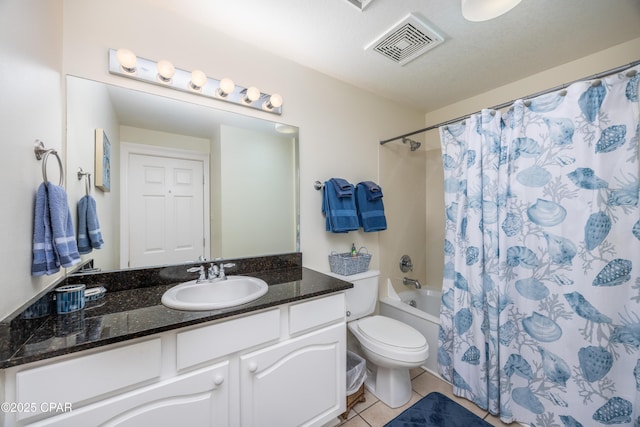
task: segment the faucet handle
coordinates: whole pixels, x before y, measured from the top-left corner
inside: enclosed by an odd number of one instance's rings
[[[190,267],[192,268],[187,269],[187,272],[199,272],[199,278],[196,280],[201,281],[206,280],[206,278],[204,266],[200,265],[201,266]]]
[[[221,263],[219,269],[219,277],[222,278],[226,278],[225,269],[226,268],[231,268],[236,266],[236,264],[234,263]]]
[[[401,257],[400,264],[400,270],[405,273],[413,270],[413,266],[412,261],[409,255],[404,255]]]

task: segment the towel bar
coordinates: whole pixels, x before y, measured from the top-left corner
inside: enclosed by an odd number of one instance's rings
[[[86,195],[90,195],[91,181],[91,174],[90,172],[86,172],[81,168],[83,167],[79,167],[77,172],[77,176],[78,180],[82,180],[83,177],[85,177],[85,187]]]
[[[52,149],[45,149],[44,142],[40,140],[36,140],[34,144],[34,152],[37,160],[43,160],[42,169],[43,179],[46,184],[48,181],[46,167],[48,158],[50,154],[54,154],[57,160],[59,166],[60,174],[59,182],[59,186],[62,186],[64,182],[64,171],[61,159],[56,150]]]

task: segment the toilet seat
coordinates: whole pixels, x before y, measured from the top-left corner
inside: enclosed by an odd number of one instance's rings
[[[428,352],[428,345],[424,336],[414,328],[397,320],[382,316],[377,315],[360,319],[349,325],[353,333],[359,336],[360,344],[367,348],[368,350],[390,359],[405,362],[422,362],[427,358]]]
[[[426,343],[425,337],[412,327],[394,319],[378,315],[363,319],[358,323],[358,327],[361,332],[370,339],[390,346],[414,351],[423,348]]]

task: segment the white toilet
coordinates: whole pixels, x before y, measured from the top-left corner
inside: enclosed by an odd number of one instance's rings
[[[414,328],[397,320],[378,315],[373,315],[378,297],[378,289],[379,271],[371,270],[363,273],[347,276],[329,273],[332,276],[354,284],[354,288],[346,290],[346,312],[348,329],[358,341],[360,353],[367,361],[367,378],[364,386],[380,400],[392,408],[402,406],[410,400],[412,393],[409,369],[423,365],[428,358],[429,350],[425,337]]]

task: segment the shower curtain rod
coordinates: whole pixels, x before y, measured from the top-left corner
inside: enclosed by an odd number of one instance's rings
[[[602,72],[567,83],[529,95],[522,98],[533,98],[559,90],[564,89],[572,84],[583,81],[605,77],[635,66],[640,64],[640,60],[638,60],[625,65],[624,65]],[[475,113],[469,114],[433,125],[414,131],[392,138],[380,141],[380,145],[383,145],[389,142],[397,140],[417,134],[429,131],[444,126],[455,123],[468,118],[474,114],[480,113],[475,111]],[[510,106],[516,101],[512,100],[490,107],[490,109],[497,110]]]

